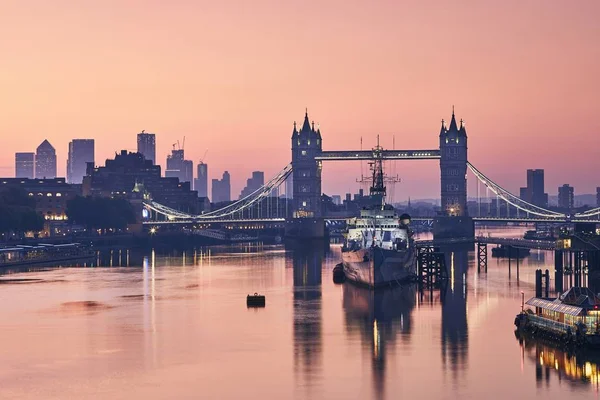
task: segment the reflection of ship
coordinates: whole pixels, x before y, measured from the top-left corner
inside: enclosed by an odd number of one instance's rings
[[[406,213],[398,217],[393,207],[385,203],[386,188],[384,184],[382,149],[379,144],[373,150],[374,160],[371,164],[372,172],[372,185],[370,189],[370,196],[375,205],[361,210],[360,217],[352,218],[347,221],[346,240],[342,249],[343,270],[347,279],[371,287],[378,287],[402,282],[415,277],[416,267],[416,254],[411,232],[409,228],[410,218]]]
[[[574,384],[590,384],[597,385],[600,381],[600,352],[596,351],[569,351],[558,348],[550,342],[546,343],[529,335],[528,333],[520,331],[515,331],[515,335],[520,343],[523,354],[528,356],[536,365],[536,379],[541,380],[544,375],[548,376],[551,370],[557,371],[559,375],[559,379],[565,379]]]
[[[346,318],[346,327],[349,334],[359,331],[364,347],[368,347],[372,355],[373,383],[374,390],[377,398],[382,398],[384,393],[386,346],[394,342],[398,334],[407,336],[403,337],[408,339],[411,332],[411,312],[416,302],[416,285],[404,285],[375,291],[353,285],[345,284],[343,288],[343,306]]]
[[[500,258],[509,257],[513,257],[524,258],[530,254],[530,249],[524,248],[511,247],[500,245],[500,246],[492,248],[492,257]]]

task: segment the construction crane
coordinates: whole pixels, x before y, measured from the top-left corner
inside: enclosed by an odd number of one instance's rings
[[[206,155],[208,151],[208,149],[206,149],[205,153],[203,155],[200,159],[200,161],[199,159],[200,164],[204,164],[204,160],[206,157]]]

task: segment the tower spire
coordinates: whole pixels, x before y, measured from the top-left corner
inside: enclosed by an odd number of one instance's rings
[[[308,116],[308,112],[306,107],[304,122],[303,120],[303,125],[301,129],[301,132],[309,132],[311,129],[311,125]]]
[[[458,131],[458,129],[455,117],[454,108],[454,104],[452,107],[452,116],[450,126],[448,130],[451,131]]]

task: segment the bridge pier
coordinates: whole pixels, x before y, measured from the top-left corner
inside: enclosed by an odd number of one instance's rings
[[[473,218],[466,216],[462,216],[458,217],[454,216],[439,216],[434,218],[433,227],[433,232],[434,240],[440,239],[463,238],[475,238],[475,232]]]
[[[291,218],[286,220],[285,227],[285,239],[292,239],[305,240],[312,239],[325,239],[327,235],[325,229],[325,222],[323,218]]]

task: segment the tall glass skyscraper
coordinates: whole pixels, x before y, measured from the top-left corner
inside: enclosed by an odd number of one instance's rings
[[[38,179],[49,179],[56,178],[57,172],[57,160],[55,148],[50,144],[48,140],[44,140],[36,149],[35,166],[35,177]]]
[[[200,162],[197,166],[197,177],[194,182],[194,188],[198,193],[198,197],[208,197],[208,167],[206,163]]]
[[[15,154],[15,177],[20,178],[26,178],[33,179],[34,177],[35,153],[31,152],[20,152]]]
[[[155,134],[151,133],[146,133],[143,129],[142,132],[137,135],[137,152],[142,154],[147,160],[151,160],[153,165],[156,165],[156,141]]]
[[[71,184],[81,184],[86,173],[87,163],[89,162],[94,163],[95,159],[95,146],[94,139],[73,139],[69,144],[69,150],[67,162],[67,182]]]

